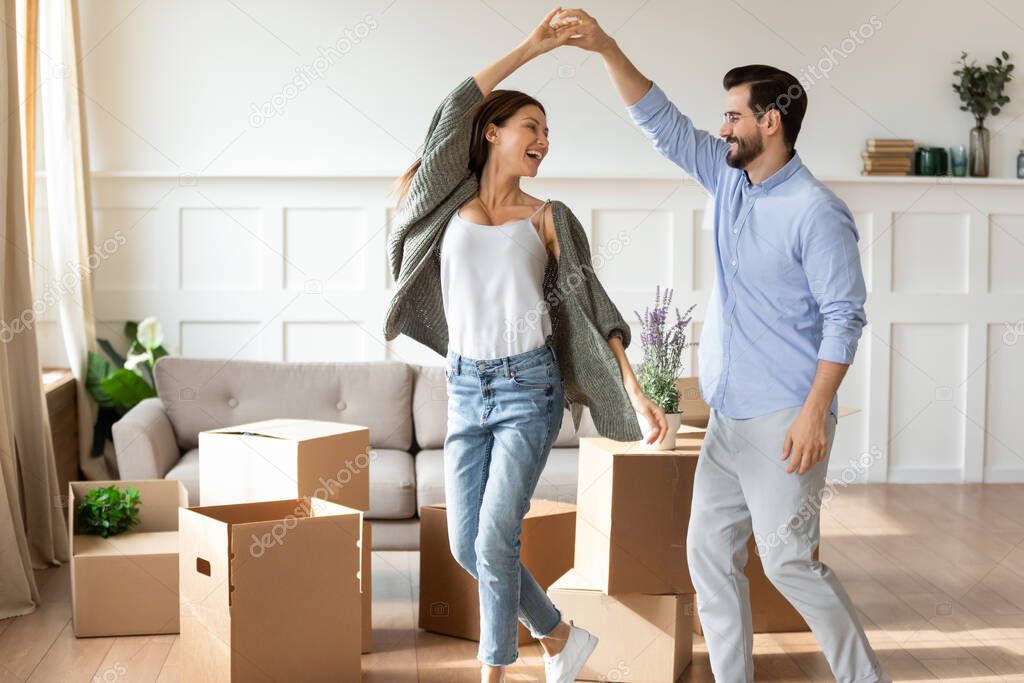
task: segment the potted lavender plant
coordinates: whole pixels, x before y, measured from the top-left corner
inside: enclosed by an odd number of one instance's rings
[[[682,313],[675,307],[675,321],[669,324],[668,317],[673,291],[670,287],[666,289],[663,297],[660,285],[656,290],[656,298],[653,308],[646,308],[643,315],[635,311],[641,326],[641,340],[643,352],[643,360],[637,373],[638,381],[643,392],[665,411],[668,424],[668,432],[662,440],[649,447],[657,449],[671,449],[675,447],[676,433],[680,425],[682,414],[678,407],[679,395],[676,380],[683,366],[682,351],[693,345],[687,342],[686,329],[690,322],[694,305]],[[645,433],[651,429],[651,425],[646,425]]]

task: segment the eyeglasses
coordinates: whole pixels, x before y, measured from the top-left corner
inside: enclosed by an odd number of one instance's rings
[[[745,114],[741,114],[734,112],[725,112],[723,115],[723,123],[735,124],[741,119],[750,116],[758,117],[767,112],[753,112]]]

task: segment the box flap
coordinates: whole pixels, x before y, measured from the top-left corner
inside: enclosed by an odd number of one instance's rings
[[[601,592],[601,587],[599,583],[595,581],[589,581],[573,568],[566,572],[549,587],[549,591],[572,591]]]
[[[366,429],[366,427],[342,423],[316,420],[276,418],[257,422],[248,423],[201,432],[208,434],[231,434],[236,435],[247,434],[298,442],[322,438]]]
[[[848,406],[839,405],[838,410],[838,414],[836,419],[841,418],[857,413],[861,412],[861,409]]]
[[[188,508],[192,512],[230,525],[237,524],[282,520],[288,517],[304,518],[309,516],[308,499],[290,499],[210,506],[200,506]]]
[[[555,515],[569,513],[575,513],[576,507],[574,504],[551,500],[543,499],[531,499],[529,511],[526,513],[525,518],[531,518],[549,515]]]
[[[126,557],[160,555],[178,555],[178,531],[138,532],[131,531],[104,539],[100,536],[84,534],[75,535],[75,554],[76,558],[91,557]]]
[[[707,430],[706,426],[700,426],[681,424],[677,431],[677,436],[703,436]]]
[[[576,504],[544,499],[531,499],[529,511],[526,513],[525,518],[531,518],[540,516],[573,513],[576,511]],[[430,505],[423,506],[423,509],[435,510],[446,511],[446,504],[442,502]]]

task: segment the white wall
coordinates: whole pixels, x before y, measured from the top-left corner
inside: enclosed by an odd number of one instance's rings
[[[85,84],[93,170],[288,174],[305,171],[344,176],[394,176],[409,163],[438,100],[456,83],[505,53],[536,25],[553,3],[536,0],[359,1],[179,0],[83,0],[82,9]],[[848,176],[860,172],[859,153],[867,137],[909,137],[934,145],[964,144],[973,118],[959,110],[950,75],[961,48],[987,63],[998,51],[1024,45],[1024,4],[1010,0],[970,3],[962,0],[760,1],[596,0],[586,6],[616,37],[635,63],[703,127],[717,130],[722,108],[721,76],[732,66],[759,61],[808,77],[810,109],[798,148],[808,166],[821,176]],[[597,56],[567,47],[528,64],[504,84],[536,95],[548,109],[553,144],[543,174],[568,177],[678,177],[672,166],[649,151],[648,143],[630,125]],[[1024,89],[1012,82],[1013,103],[992,120],[993,176],[1012,176],[1024,124]],[[319,49],[340,45],[339,57],[308,88],[291,94],[284,91],[301,69],[313,67]],[[253,122],[252,109],[279,97],[282,113]],[[828,49],[837,50],[828,79],[813,76]],[[848,39],[862,29],[868,39]]]
[[[84,2],[86,88],[97,248],[96,309],[100,335],[117,341],[123,320],[158,315],[173,350],[186,355],[277,360],[374,359],[439,362],[433,354],[406,338],[384,343],[380,323],[391,293],[383,246],[392,216],[389,181],[409,162],[440,96],[517,36],[547,6],[534,3],[344,3],[305,3],[305,13],[271,3],[146,1],[140,4]],[[704,126],[718,126],[721,73],[732,64],[764,60],[797,71],[875,15],[883,26],[810,91],[812,108],[799,148],[806,162],[848,202],[857,220],[869,292],[869,325],[839,400],[863,411],[843,419],[832,460],[833,476],[843,476],[851,459],[866,457],[856,476],[876,481],[1024,481],[1024,424],[1019,419],[1019,388],[1024,382],[1024,195],[1017,181],[862,179],[856,175],[864,137],[892,135],[943,144],[960,141],[972,121],[958,110],[948,85],[951,60],[963,46],[984,55],[1021,43],[1022,32],[1002,12],[1024,25],[1024,11],[999,0],[975,6],[893,0],[889,3],[686,3],[687,14],[669,2],[593,4],[639,64]],[[697,303],[698,333],[711,283],[712,245],[701,227],[704,193],[658,156],[626,120],[598,61],[568,50],[531,65],[509,85],[540,95],[550,111],[553,149],[540,179],[527,182],[528,192],[564,200],[586,224],[595,254],[608,253],[621,230],[630,235],[629,245],[606,260],[601,277],[625,315],[649,303],[655,284],[675,286],[680,304]],[[250,106],[279,92],[297,67],[312,63],[317,46],[331,45],[369,15],[376,26],[317,81],[260,126],[250,126]],[[995,175],[1009,175],[1010,141],[1021,136],[1020,103],[993,120]],[[44,363],[59,364],[63,353],[51,310],[40,323]],[[38,259],[39,290],[57,277]]]

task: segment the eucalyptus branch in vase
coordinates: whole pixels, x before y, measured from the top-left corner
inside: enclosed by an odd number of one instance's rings
[[[969,166],[972,177],[987,177],[989,172],[989,131],[984,125],[986,117],[990,115],[996,116],[1011,99],[1003,93],[1007,83],[1013,80],[1014,64],[1009,61],[1010,56],[1005,50],[990,64],[979,67],[975,61],[967,62],[967,52],[961,52],[958,68],[952,73],[959,80],[951,85],[961,101],[960,110],[969,112],[975,117],[975,125],[970,134],[970,151]]]

